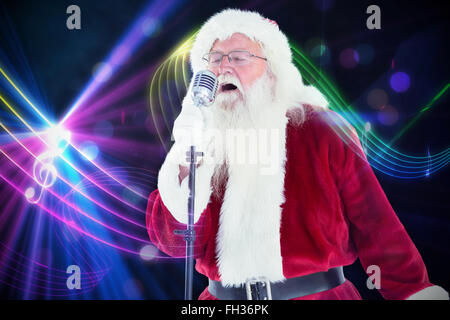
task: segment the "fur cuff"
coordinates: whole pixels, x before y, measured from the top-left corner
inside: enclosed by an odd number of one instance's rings
[[[179,164],[181,164],[185,151],[182,152],[175,144],[169,152],[159,172],[158,181],[158,189],[162,200],[164,204],[176,220],[183,224],[187,224],[188,216],[187,212],[189,191],[188,182],[188,175],[179,185]],[[196,170],[196,177],[194,215],[194,223],[196,223],[205,209],[209,201],[212,192],[211,185],[211,180],[214,170],[214,165],[204,161]]]
[[[442,287],[438,286],[431,286],[419,291],[412,295],[407,298],[406,300],[449,300],[449,296],[448,292],[443,289]]]

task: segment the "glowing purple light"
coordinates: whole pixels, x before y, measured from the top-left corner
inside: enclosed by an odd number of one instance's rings
[[[151,18],[147,18],[141,23],[142,32],[146,37],[150,37],[159,31],[161,27],[161,25],[158,19]]]
[[[127,60],[129,59],[131,53],[130,48],[125,45],[120,45],[113,53],[110,60],[111,65],[116,65],[118,66],[122,64]]]
[[[391,76],[390,81],[390,85],[394,91],[399,92],[404,92],[408,90],[410,86],[410,77],[404,72],[396,72]]]
[[[382,107],[378,114],[378,119],[382,124],[387,125],[391,125],[395,124],[398,120],[399,116],[398,111],[393,107],[388,105],[383,107]]]
[[[162,0],[157,0],[150,3],[143,11],[141,15],[120,41],[118,45],[113,50],[108,58],[104,62],[108,67],[104,71],[102,70],[92,78],[78,98],[77,98],[61,121],[60,123],[64,123],[69,118],[72,113],[82,105],[87,102],[90,97],[99,90],[104,82],[103,80],[105,75],[111,77],[117,70],[142,44],[150,36],[158,29],[158,25],[176,8],[179,1],[175,0],[170,1]]]
[[[376,88],[377,89],[373,89],[368,93],[367,98],[367,102],[372,108],[379,109],[384,106],[388,104],[389,99],[387,94],[384,90]]]
[[[339,57],[340,64],[345,68],[349,69],[352,68],[356,67],[359,61],[359,56],[358,52],[351,48],[347,48],[342,51]]]
[[[98,136],[107,137],[109,138],[113,136],[114,128],[110,121],[103,120],[101,121],[99,121],[94,127],[94,134]]]
[[[90,141],[87,141],[82,144],[80,150],[81,148],[82,152],[86,157],[89,161],[96,159],[99,153],[99,150],[96,144]]]
[[[70,227],[75,230],[95,240],[112,247],[129,253],[135,254],[139,254],[138,252],[119,246],[107,241],[100,238],[82,229],[78,226],[73,223],[73,221],[68,220],[58,214],[40,203],[35,204],[44,211],[48,213],[59,221]],[[0,173],[0,178],[2,179],[18,192],[22,195],[24,193],[17,186],[8,179],[1,174]],[[108,229],[114,230],[122,234],[124,233],[110,227]],[[107,226],[101,223],[100,224],[106,227]],[[149,242],[145,241],[141,240],[141,242]],[[129,236],[133,239],[134,237]],[[81,211],[77,210],[81,213]]]
[[[112,68],[110,64],[101,62],[101,63],[96,64],[93,69],[94,81],[97,82],[102,83],[108,81],[112,74]]]

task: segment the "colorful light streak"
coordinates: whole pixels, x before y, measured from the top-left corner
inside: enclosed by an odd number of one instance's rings
[[[145,213],[143,209],[137,207],[120,198],[110,191],[91,179],[85,174],[80,170],[70,161],[64,156],[60,155],[59,157],[63,160],[74,170],[84,178],[88,179],[92,183],[107,194],[112,197],[124,203],[131,208],[140,212]],[[52,147],[28,124],[0,94],[0,100],[24,123],[28,129],[32,132],[49,148]],[[129,189],[130,191],[135,192],[135,191],[129,188],[122,183],[93,161],[89,159],[78,149],[71,144],[72,147],[98,168],[109,177],[121,185]],[[24,148],[28,151],[18,139],[0,122],[0,126]],[[46,164],[42,162],[36,156],[30,152],[36,160],[40,161],[43,166]],[[65,182],[69,184],[66,180],[62,180]],[[62,178],[59,176],[60,180]],[[141,197],[143,196],[139,194]]]
[[[2,75],[10,84],[30,106],[50,127],[52,127],[55,125],[47,119],[39,110],[24,94],[14,83],[1,67],[0,68],[0,72]],[[3,97],[1,97],[1,100],[4,101]]]
[[[446,166],[450,160],[450,147],[436,154],[423,156],[413,156],[404,154],[393,148],[376,135],[373,130],[366,130],[366,123],[358,116],[356,111],[345,101],[331,82],[295,45],[291,45],[294,54],[293,59],[303,76],[311,80],[314,84],[327,98],[330,103],[330,109],[338,112],[341,116],[345,115],[345,119],[337,117],[330,117],[335,132],[347,143],[355,147],[354,127],[358,136],[363,137],[364,145],[369,161],[374,168],[386,174],[397,178],[408,179],[414,179],[426,177]],[[166,150],[170,149],[166,144],[166,137],[171,130],[172,123],[174,116],[179,113],[182,98],[186,92],[189,82],[187,72],[187,56],[195,37],[194,32],[166,59],[156,71],[150,86],[150,107],[156,130],[161,142]],[[449,86],[447,85],[425,108],[420,111],[419,115],[430,108]],[[164,121],[164,127],[161,129],[161,124],[157,122],[156,114],[161,114]],[[176,87],[176,92],[169,87],[170,79],[175,79]],[[166,94],[169,98],[167,103],[163,98]],[[173,97],[178,97],[177,101],[173,101]],[[182,73],[178,69],[182,69]]]
[[[40,203],[39,202],[35,204],[41,209],[57,220],[63,223],[67,226],[86,236],[106,245],[121,251],[132,254],[139,255],[139,252],[122,247],[109,242],[98,237],[84,230],[80,227],[74,224],[72,220],[68,220],[63,218]],[[0,178],[2,179],[18,192],[24,196],[24,192],[17,186],[11,181],[5,177],[0,173]],[[151,243],[145,240],[141,242],[147,243]],[[76,210],[73,205],[69,207],[71,207]],[[83,214],[83,213],[78,210],[77,211]]]
[[[49,189],[48,192],[56,198],[62,203],[63,203],[77,212],[96,223],[105,228],[124,236],[143,243],[147,244],[151,243],[146,239],[138,238],[132,235],[127,234],[119,230],[109,226],[88,214],[81,209],[76,206],[57,194],[57,193]],[[14,161],[7,153],[0,149],[0,153],[1,153],[6,157],[24,173],[28,176],[33,179],[34,177],[30,174],[23,168]],[[145,229],[145,226],[137,223],[109,210],[108,211],[112,213],[116,216],[124,220],[137,226]],[[73,227],[73,221],[69,219],[68,223],[70,227]],[[101,204],[95,201],[91,201],[99,206],[103,206]],[[24,195],[25,195],[25,191],[19,191]],[[14,186],[16,190],[18,190],[18,186]],[[97,239],[96,237],[92,237],[93,239]],[[56,216],[56,213],[52,214]],[[80,194],[82,192],[78,191]],[[34,203],[37,204],[38,202]]]
[[[50,121],[41,113],[39,111],[23,93],[12,81],[6,74],[2,69],[2,73],[8,81],[12,86],[31,107],[34,110],[50,125]],[[107,191],[106,189],[99,185],[94,181],[90,179],[74,166],[68,159],[61,155],[61,159],[63,159],[69,166],[80,174],[85,178],[105,192],[117,199],[130,205],[131,204],[120,199],[112,193]],[[48,146],[46,142],[42,139],[40,139],[40,135],[19,115],[19,113],[15,111],[3,97],[2,98],[3,103],[11,110],[13,114],[21,120],[29,130],[35,134],[44,144]],[[99,203],[100,202],[95,201],[80,190],[79,191],[76,187],[71,190],[77,192],[85,196],[90,200],[101,207],[110,211],[114,214],[117,215],[117,214],[106,208]],[[114,180],[120,183],[115,177],[111,175],[105,170],[95,163],[91,161],[95,166],[101,169],[101,171]],[[143,195],[138,193],[122,183],[120,184],[124,185],[128,189],[143,198],[145,198]],[[78,148],[71,143],[72,149],[74,149],[80,153],[85,156]],[[80,209],[73,206],[70,206],[74,209],[79,213],[83,214]],[[24,145],[20,143],[18,139],[13,136],[18,144],[26,149]],[[113,245],[113,247],[123,251],[125,249],[122,247],[116,246]],[[138,254],[138,252],[130,250],[126,250],[124,251],[135,254]],[[132,205],[130,206],[142,212],[146,212],[145,211]],[[8,132],[11,137],[11,132],[3,125],[3,129]],[[69,187],[74,187],[66,180],[62,179],[62,181],[68,183]],[[42,162],[42,158],[37,157],[37,163]],[[61,198],[57,198],[63,203],[68,205],[67,201],[62,201]],[[137,225],[137,223],[126,218],[124,219]],[[94,239],[102,242],[100,238],[94,237]],[[102,226],[107,228],[111,230],[112,229],[103,224]],[[145,229],[145,227],[141,224],[139,226]],[[34,154],[27,150],[31,154],[36,158]],[[150,243],[147,239],[144,243]],[[49,194],[55,195],[54,191]],[[61,221],[67,222],[63,218]],[[84,234],[90,236],[89,234],[84,232]],[[103,241],[104,245],[108,242]],[[68,225],[73,228],[72,224]],[[97,224],[100,221],[96,220]],[[134,237],[130,238],[139,239]],[[68,221],[70,224],[71,220]],[[120,232],[118,233],[125,234]],[[49,210],[46,211],[50,212]]]
[[[169,147],[166,143],[156,115],[161,114],[164,121],[166,132],[171,132],[172,123],[174,115],[178,114],[181,103],[182,97],[186,93],[189,82],[190,75],[188,71],[187,62],[187,57],[197,32],[193,32],[182,41],[181,45],[176,48],[161,65],[157,68],[151,81],[149,94],[150,110],[155,128],[158,136],[165,150],[168,151]],[[175,79],[176,88],[177,90],[178,104],[173,103],[172,98],[169,99],[170,109],[167,108],[163,99],[162,88],[164,82],[169,93],[167,97],[172,97],[172,95],[176,93],[170,92],[167,79],[173,78]],[[173,71],[168,67],[173,64],[174,66]],[[180,74],[179,69],[182,69],[182,77]],[[167,110],[171,111],[170,115],[167,114]],[[165,79],[164,76],[164,69],[165,71]]]
[[[16,275],[27,275],[26,271],[21,271],[29,265],[33,265],[39,268],[33,272],[38,276],[31,279],[30,286],[34,286],[48,290],[52,292],[49,296],[58,296],[62,297],[66,296],[83,294],[96,287],[103,278],[111,269],[111,267],[104,267],[96,272],[88,263],[88,269],[95,271],[85,272],[80,272],[83,276],[83,282],[82,289],[72,293],[68,293],[66,287],[67,274],[65,270],[56,269],[32,259],[30,259],[24,255],[16,252],[7,246],[0,242],[1,247],[8,252],[8,260],[14,264],[14,268],[10,267],[9,264],[2,264],[5,266],[0,269],[0,273],[10,277],[7,278],[14,280],[14,283],[26,282]],[[0,278],[0,282],[10,285],[19,290],[23,291],[23,288],[15,285]],[[57,280],[55,281],[38,277],[41,275],[44,277],[48,276],[49,271],[52,273],[52,279]],[[32,281],[45,283],[47,286],[34,285]],[[10,271],[14,271],[14,277],[9,276],[8,269],[13,269]],[[66,294],[56,294],[52,291],[61,291]],[[33,293],[44,294],[43,292],[31,291]]]
[[[144,209],[117,195],[113,190],[116,183],[140,198],[146,200],[146,196],[128,185],[121,179],[119,171],[106,170],[99,162],[90,161],[75,142],[71,141],[67,146],[66,155],[73,150],[99,171],[92,174],[87,173],[61,152],[58,156],[64,163],[57,172],[57,179],[48,190],[49,197],[43,201],[35,203],[37,208],[65,226],[72,237],[83,234],[83,238],[132,255],[139,255],[142,251],[105,239],[110,235],[100,236],[100,230],[110,231],[132,241],[147,244],[151,244],[147,239],[125,232],[122,225],[118,228],[107,223],[90,211],[90,206],[106,211],[109,215],[145,231],[145,225],[117,212],[105,203],[103,196],[107,195],[129,209],[138,213],[145,213]],[[72,127],[77,125],[78,129],[89,121],[76,111],[83,111],[84,116],[94,117],[100,108],[123,97],[128,90],[143,82],[146,76],[155,67],[150,67],[112,89],[99,99],[96,95],[106,82],[99,78],[107,72],[109,79],[117,73],[120,68],[141,45],[148,33],[139,29],[144,22],[145,11],[111,53],[59,123],[55,124],[49,121],[13,81],[1,67],[0,72],[12,88],[45,123],[44,127],[37,130],[0,94],[0,100],[6,105],[13,115],[21,121],[30,132],[23,139],[0,121],[0,125],[21,149],[23,158],[30,154],[35,163],[43,163],[42,159],[25,144],[22,140],[37,137],[32,142],[33,148],[42,147],[51,151],[51,144],[41,137],[47,128],[55,128],[63,124],[80,138],[87,139],[89,135],[81,130],[78,134]],[[362,134],[364,147],[373,167],[386,174],[400,178],[421,178],[437,171],[448,164],[450,155],[450,148],[430,156],[429,149],[425,157],[416,157],[403,154],[392,148],[384,142],[371,130],[365,130],[366,124],[344,100],[330,80],[314,66],[308,58],[296,47],[292,46],[295,61],[302,74],[307,76],[328,98],[331,108],[345,116],[348,123],[339,118],[331,119],[335,124],[335,129],[342,138],[351,144],[354,132],[349,124],[353,125],[358,134]],[[155,71],[150,86],[150,107],[151,115],[157,135],[166,151],[168,147],[164,138],[170,132],[175,115],[179,112],[182,98],[186,92],[191,74],[187,65],[187,57],[196,33],[192,33],[168,57]],[[151,16],[163,20],[177,5],[180,1],[164,2],[155,0],[146,10],[154,9]],[[21,177],[36,180],[36,176],[14,159],[14,155],[0,147],[0,153],[22,173]],[[445,93],[450,84],[446,85],[398,135],[402,135],[407,129]],[[26,192],[21,183],[16,183],[4,174],[0,174],[1,178],[19,194],[23,196]],[[32,290],[32,277],[23,281],[18,277],[12,278],[27,285],[25,291],[39,295],[50,295],[44,292]],[[103,118],[120,114],[120,123],[124,125],[126,108],[119,112],[101,113]],[[83,228],[83,217],[99,228],[91,232]],[[80,196],[88,202],[77,206],[74,200],[75,196]],[[63,185],[70,189],[63,196],[56,190]],[[57,201],[57,208],[46,205],[49,200]],[[79,175],[66,178],[61,174],[68,170],[73,175]],[[94,187],[87,193],[83,188],[84,183]],[[100,197],[103,201],[93,198],[98,190],[102,190]],[[11,286],[23,290],[22,286],[15,286],[14,282],[7,282]],[[66,209],[70,213],[70,217],[63,216]],[[31,262],[43,268],[49,266]],[[107,274],[99,271],[100,278]],[[162,116],[164,128],[158,116]],[[92,288],[97,283],[92,280]],[[39,285],[43,290],[49,288]],[[54,284],[49,280],[48,285]],[[128,142],[123,140],[124,145]]]
[[[3,248],[11,253],[11,255],[15,255],[19,257],[20,258],[15,258],[10,256],[9,258],[14,260],[19,265],[24,265],[21,261],[21,260],[25,260],[32,264],[36,264],[35,265],[44,269],[49,270],[56,273],[61,273],[61,276],[55,276],[55,278],[60,279],[64,279],[64,283],[67,279],[66,272],[66,270],[62,270],[54,268],[53,268],[48,265],[43,264],[36,260],[32,259],[30,259],[24,255],[16,252],[14,250],[0,242],[0,244]],[[94,275],[98,275],[102,276],[107,273],[110,268],[111,270],[111,267],[105,267],[105,269],[96,271],[88,272],[80,272],[80,274],[88,276]]]
[[[80,107],[101,87],[104,82],[98,80],[105,71],[105,67],[109,69],[109,73],[114,74],[118,69],[122,65],[127,61],[140,46],[146,38],[150,35],[146,26],[150,18],[154,21],[164,20],[183,2],[178,0],[158,0],[150,3],[143,11],[142,15],[137,20],[131,28],[119,42],[119,43],[112,51],[110,55],[103,64],[103,66],[91,80],[83,91],[79,98],[77,98],[67,113],[62,119],[60,123],[62,124]],[[157,29],[154,29],[152,33]]]
[[[10,104],[6,101],[4,97],[0,93],[0,100],[12,111],[14,115],[20,119],[23,124],[33,133],[38,137],[49,147],[50,147],[46,141],[42,140],[35,130],[28,124]],[[72,144],[69,145],[73,148],[98,169],[115,181],[124,187],[130,188],[114,177],[98,164],[94,161],[90,159],[80,150]],[[9,77],[7,79],[16,91],[19,92],[26,102],[28,102],[32,108],[37,110],[35,106],[31,104],[30,100],[26,97],[18,87],[11,81]],[[77,170],[72,163],[63,156],[60,157],[71,167],[75,170]],[[108,193],[109,195],[114,196],[113,194],[100,187],[104,191]],[[143,198],[145,198],[145,196],[141,194],[137,194]],[[51,124],[50,129],[56,127]],[[62,127],[61,122],[58,126]],[[2,74],[7,76],[3,71]],[[134,190],[130,189],[130,191],[135,192]],[[48,121],[45,117],[44,120]],[[132,208],[138,210],[140,209],[134,208]]]
[[[374,168],[384,173],[397,178],[408,179],[413,179],[426,177],[429,162],[432,169],[428,172],[435,172],[447,165],[450,159],[450,147],[445,150],[430,157],[426,156],[413,156],[404,154],[391,147],[374,134],[373,130],[367,133],[367,148],[370,152],[367,154],[369,161]],[[351,107],[347,104],[327,77],[317,69],[305,55],[298,49],[293,45],[294,59],[303,75],[307,75],[314,80],[314,84],[319,90],[325,94],[330,103],[330,108],[342,114],[358,132],[361,137],[364,133],[364,122]],[[335,131],[346,140],[351,139],[351,129],[342,127]],[[406,171],[398,169],[394,167],[409,169],[414,169]]]
[[[70,219],[69,221],[71,221]],[[54,296],[56,296],[55,294]]]
[[[45,139],[47,129],[59,128],[63,124],[86,124],[86,121],[70,121],[83,119],[83,115],[78,115],[77,110],[89,111],[94,115],[98,115],[92,105],[85,104],[92,101],[104,83],[95,77],[105,73],[100,69],[59,123],[53,123],[19,87],[1,67],[2,89],[8,90],[8,94],[15,94],[26,102],[25,111],[30,110],[43,122],[44,126],[32,124],[27,120],[27,116],[9,103],[6,97],[0,93],[0,100],[29,132],[12,133],[18,129],[22,131],[22,127],[8,124],[15,120],[7,115],[8,123],[0,121],[0,126],[6,132],[2,136],[1,158],[7,162],[16,170],[12,173],[13,180],[3,170],[0,176],[18,195],[23,196],[30,181],[35,181],[46,190],[46,195],[32,207],[25,209],[39,212],[38,218],[32,232],[29,254],[33,255],[42,236],[43,226],[40,212],[45,212],[55,221],[62,223],[56,230],[67,228],[69,236],[76,238],[81,235],[76,241],[83,241],[89,246],[94,243],[140,257],[141,246],[150,244],[143,221],[145,208],[135,203],[148,198],[144,192],[122,181],[120,175],[113,174],[97,161],[88,161],[79,165],[71,155],[80,155],[82,160],[89,160],[75,141],[68,142],[52,161],[46,162],[46,155],[53,156],[52,143]],[[78,292],[69,292],[65,287],[65,281],[61,281],[61,288],[54,287],[59,284],[51,279],[66,280],[67,274],[59,276],[54,268],[47,268],[47,274],[42,271],[39,263],[23,264],[16,260],[12,252],[8,250],[7,259],[0,261],[0,265],[4,265],[8,261],[20,266],[20,271],[7,267],[2,269],[0,281],[24,293],[26,299],[31,295],[60,297],[76,295],[95,288],[98,283],[109,270],[88,282],[84,282],[84,289]],[[146,8],[131,29],[102,64],[103,68],[111,68],[111,78],[139,47],[147,37],[151,36],[154,30],[149,29],[149,16],[154,23],[162,24],[183,1],[153,1]],[[94,107],[105,104],[105,99],[117,99],[118,95],[147,82],[151,67],[125,83],[116,92],[111,91],[100,100],[95,101]],[[95,257],[89,257],[89,252],[96,249],[78,245],[66,249],[67,258],[76,258],[71,253],[79,247],[88,257],[79,251],[78,256],[87,263],[89,259],[95,262]],[[24,224],[30,225],[31,221],[22,217],[3,214],[1,220],[7,218],[17,220],[15,231],[10,234],[15,235],[17,240],[24,241],[17,237]],[[43,164],[56,178],[47,181],[37,178],[42,171],[37,167]],[[121,270],[125,274],[116,274],[115,279],[123,277],[128,273],[125,267],[116,257],[114,270]],[[79,128],[70,126],[70,130],[77,139],[86,137],[83,131],[77,133]],[[34,159],[35,169],[21,162]],[[126,145],[127,141],[114,138],[116,145]],[[101,289],[104,297],[114,297],[115,293],[110,293]],[[113,225],[105,221],[113,218],[120,220]],[[88,192],[82,189],[85,183],[93,189]],[[95,174],[87,173],[88,166],[94,167]],[[130,227],[137,227],[144,232],[129,231]],[[89,221],[89,229],[82,225],[84,220]],[[104,212],[109,215],[104,218],[97,215]],[[70,218],[64,217],[64,212],[70,212]],[[141,215],[133,217],[129,215],[134,212]],[[118,186],[122,191],[122,195],[117,194]],[[103,249],[98,251],[100,256],[105,253]],[[144,183],[148,189],[149,184],[147,179]],[[67,242],[62,240],[63,247],[67,246]],[[156,287],[156,290],[164,296],[163,292]],[[154,172],[150,177],[155,182]],[[110,200],[117,202],[113,207]],[[68,188],[68,192],[59,193]],[[98,190],[105,192],[98,195]],[[56,203],[60,208],[51,205]],[[14,153],[7,150],[13,148]],[[7,254],[3,250],[3,258]],[[111,198],[105,200],[105,195]],[[125,242],[119,238],[126,238]]]
[[[389,144],[390,145],[392,145],[402,136],[418,121],[425,111],[427,111],[431,108],[432,108],[436,101],[444,95],[450,87],[450,83],[448,83],[445,87],[436,94],[425,107],[422,108],[416,116],[406,124],[404,128],[392,138]]]
[[[57,272],[63,273],[61,276],[53,275],[52,279],[59,279],[62,281],[60,282],[44,279],[38,279],[38,281],[45,281],[46,286],[37,286],[48,290],[48,285],[52,285],[54,284],[58,285],[63,288],[52,290],[67,292],[65,285],[67,278],[67,274],[65,270],[52,269],[53,274]],[[92,285],[87,287],[87,288],[91,288],[96,286],[103,276],[108,273],[109,268],[104,271],[84,272],[83,276],[88,278],[83,283],[83,289],[87,289],[86,288],[85,284]],[[6,264],[6,268],[10,268],[16,270],[18,274],[26,275],[26,273],[17,267],[26,267],[26,263],[23,263],[19,260],[13,258],[9,260],[12,260],[16,266],[16,268],[10,267]],[[37,265],[42,268],[46,269],[45,271],[41,270],[37,270],[35,273],[46,275],[49,270],[48,266],[43,265],[33,259],[29,262]],[[14,280],[21,281],[21,278],[13,278]],[[5,270],[0,270],[0,273],[6,273]],[[95,277],[92,275],[95,274]]]
[[[109,212],[125,221],[129,222],[138,226],[145,229],[145,226],[137,223],[128,219],[108,208],[103,205],[99,202],[95,200],[72,184],[61,176],[57,175],[56,177],[69,186],[71,189],[76,191],[87,199],[91,201],[101,208]],[[145,212],[144,210],[135,206],[120,198],[111,192],[107,190],[102,186],[92,179],[83,173],[72,164],[66,160],[67,164],[84,178],[103,191],[114,198],[124,203],[128,206],[136,210],[141,212]],[[40,162],[44,167],[45,163],[41,162],[41,159],[32,152],[25,146],[16,137],[4,124],[0,122],[0,126],[25,150],[36,160],[34,161]],[[25,169],[21,167],[10,157],[2,150],[0,148],[0,152],[1,152],[13,163],[17,166],[25,173],[34,179],[34,175],[30,175]],[[65,157],[59,156],[63,159]]]

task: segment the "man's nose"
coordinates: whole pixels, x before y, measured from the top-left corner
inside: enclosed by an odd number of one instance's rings
[[[229,57],[224,55],[222,58],[222,59],[219,66],[219,74],[232,73],[233,68],[232,67]]]

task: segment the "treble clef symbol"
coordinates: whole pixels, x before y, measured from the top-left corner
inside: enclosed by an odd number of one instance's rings
[[[52,186],[55,182],[57,177],[57,171],[54,165],[53,166],[54,155],[51,151],[47,151],[37,157],[35,162],[33,166],[33,172],[34,178],[36,182],[40,187],[39,194],[36,195],[36,191],[34,187],[29,187],[25,192],[26,197],[29,202],[34,204],[40,201],[41,198],[45,189]]]
[[[36,159],[33,166],[33,173],[34,179],[39,187],[39,192],[37,195],[34,187],[30,187],[26,189],[25,194],[26,199],[31,203],[35,204],[41,200],[44,190],[52,186],[56,182],[57,174],[58,176],[57,170],[53,163],[55,158],[62,154],[69,144],[70,138],[70,131],[65,131],[58,127],[53,127],[48,131],[51,148],[47,151],[39,155]]]

